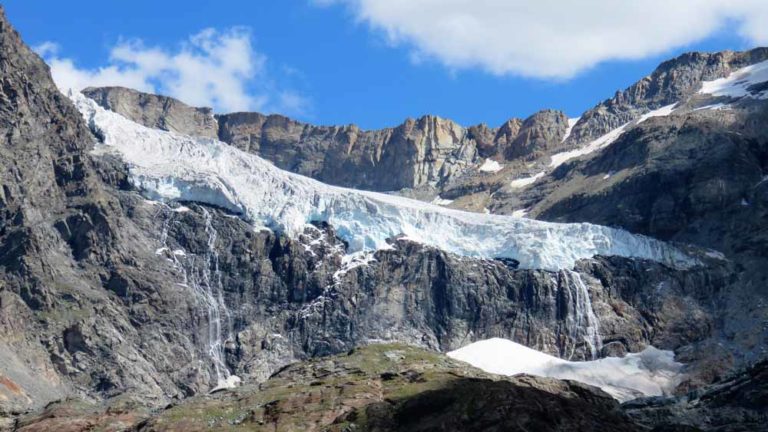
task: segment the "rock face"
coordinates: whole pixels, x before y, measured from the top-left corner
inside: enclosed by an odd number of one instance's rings
[[[320,127],[299,123],[284,117],[275,115],[267,116],[255,113],[236,113],[218,116],[220,127],[220,139],[246,151],[256,153],[275,163],[278,167],[309,176],[328,183],[365,189],[385,191],[438,183],[460,171],[475,161],[477,152],[474,141],[467,139],[466,130],[451,121],[432,116],[426,116],[415,120],[409,119],[403,124],[395,128],[364,132],[355,126],[335,127]]]
[[[46,348],[44,342],[34,336],[35,311],[50,305],[58,294],[51,289],[54,284],[65,287],[78,277],[78,270],[65,264],[54,272],[50,263],[71,263],[70,248],[61,239],[54,225],[59,221],[69,220],[72,224],[71,243],[74,250],[87,251],[100,248],[87,233],[94,217],[98,218],[105,203],[93,171],[84,155],[92,139],[88,129],[77,119],[77,112],[65,96],[60,93],[52,82],[46,65],[21,42],[19,36],[2,17],[0,21],[0,69],[2,76],[2,88],[0,92],[0,166],[0,182],[2,186],[0,193],[0,366],[0,414],[25,409],[31,401],[55,399],[65,394],[69,385],[61,379],[51,357],[54,347]],[[84,278],[83,285],[91,282]]]
[[[210,108],[194,108],[172,98],[139,92],[135,90],[121,87],[107,87],[103,88],[86,88],[82,93],[97,101],[101,105],[134,121],[154,128],[183,134],[216,138],[218,131],[218,125]]]
[[[505,151],[505,157],[510,160],[520,158],[531,158],[545,154],[547,150],[551,150],[559,145],[563,138],[568,127],[568,119],[563,112],[552,110],[545,110],[537,113],[525,120],[520,127],[516,137]]]

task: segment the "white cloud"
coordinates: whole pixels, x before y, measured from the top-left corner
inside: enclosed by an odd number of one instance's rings
[[[209,28],[191,36],[175,50],[147,46],[140,40],[121,41],[111,48],[107,65],[92,69],[78,67],[73,59],[59,56],[60,47],[51,41],[38,45],[35,49],[50,65],[54,80],[60,88],[80,90],[89,86],[123,86],[143,91],[169,95],[195,106],[209,106],[218,111],[277,111],[292,115],[304,115],[309,105],[309,100],[292,90],[279,89],[266,70],[266,57],[255,50],[252,45],[250,32],[244,28],[232,28],[222,32]]]
[[[412,59],[434,58],[452,69],[479,67],[498,75],[510,74],[543,78],[569,78],[603,61],[637,59],[664,53],[703,39],[719,30],[734,31],[751,43],[768,43],[768,0],[590,0],[569,1],[559,0],[311,0],[318,5],[344,4],[352,10],[357,19],[382,32],[392,44],[410,46]]]

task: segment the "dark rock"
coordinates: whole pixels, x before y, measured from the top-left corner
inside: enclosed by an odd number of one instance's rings
[[[659,430],[671,430],[764,431],[768,430],[768,361],[762,361],[706,389],[683,396],[664,398],[645,398],[625,403],[622,408],[631,417],[640,424]]]

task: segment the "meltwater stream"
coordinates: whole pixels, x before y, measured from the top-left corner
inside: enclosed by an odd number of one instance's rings
[[[569,296],[569,302],[568,313],[566,319],[566,325],[569,332],[569,335],[574,342],[582,340],[586,343],[589,348],[592,361],[596,359],[602,346],[602,339],[599,333],[599,320],[594,312],[588,288],[580,274],[572,270],[564,270],[562,273]],[[569,357],[573,356],[573,351]]]
[[[204,231],[207,237],[206,250],[203,254],[192,254],[180,249],[172,250],[168,247],[168,229],[179,209],[171,210],[168,216],[164,221],[160,240],[163,246],[155,252],[159,255],[165,254],[182,275],[182,281],[179,285],[189,289],[193,295],[199,309],[206,314],[202,319],[206,328],[202,329],[205,336],[204,341],[216,377],[217,383],[213,390],[232,387],[236,386],[240,381],[239,377],[232,375],[226,364],[224,348],[226,342],[233,339],[232,330],[232,317],[224,299],[221,275],[219,268],[219,257],[216,247],[218,234],[212,224],[212,216],[206,208],[200,206],[204,219]]]

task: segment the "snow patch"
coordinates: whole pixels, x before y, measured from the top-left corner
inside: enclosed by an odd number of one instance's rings
[[[599,138],[580,148],[551,155],[550,168],[555,168],[561,165],[565,162],[571,159],[592,153],[606,147],[619,138],[629,125],[631,123],[627,123],[607,133]]]
[[[347,255],[342,258],[342,267],[334,273],[333,277],[334,281],[339,281],[342,275],[358,267],[367,266],[371,263],[376,261],[373,251],[362,251]]]
[[[443,206],[451,205],[450,204],[454,201],[449,199],[444,199],[439,196],[436,197],[436,198],[431,201],[431,204]]]
[[[674,247],[663,242],[617,229],[585,223],[559,224],[500,215],[472,213],[442,207],[398,196],[331,186],[278,168],[264,159],[211,138],[193,137],[147,128],[103,108],[79,93],[69,94],[90,127],[103,140],[92,151],[97,154],[116,154],[128,165],[131,181],[149,200],[198,202],[218,206],[238,215],[256,227],[264,226],[297,239],[309,222],[317,221],[326,222],[335,227],[338,236],[348,244],[350,253],[391,248],[387,240],[399,236],[458,255],[481,258],[512,258],[520,262],[520,267],[553,270],[572,268],[577,260],[600,255],[611,255],[649,259],[684,268],[698,262]]]
[[[653,110],[643,115],[638,119],[636,124],[640,124],[650,118],[654,117],[658,117],[671,115],[677,105],[677,101],[675,103]]]
[[[567,123],[568,125],[565,133],[563,138],[562,138],[561,142],[565,142],[570,136],[575,125],[577,124],[581,117],[577,117],[579,118],[569,118]]]
[[[709,250],[705,252],[705,255],[710,258],[719,260],[723,261],[727,261],[727,259],[725,255],[721,252],[716,250]]]
[[[726,77],[710,81],[703,81],[702,86],[698,93],[722,97],[739,98],[746,97],[756,99],[768,99],[768,88],[759,85],[768,82],[768,60],[736,70]]]
[[[495,338],[477,342],[448,353],[449,357],[466,362],[487,372],[502,375],[530,374],[539,376],[573,380],[599,387],[621,402],[644,396],[657,396],[669,394],[682,379],[682,364],[675,362],[673,352],[660,350],[650,346],[641,352],[627,355],[622,358],[607,358],[584,362],[573,362],[554,357],[505,339]]]
[[[728,104],[720,103],[716,103],[695,108],[693,111],[710,110],[723,110],[728,109],[730,108]]]
[[[517,209],[519,210],[514,210],[511,215],[512,217],[517,218],[521,218],[525,217],[528,213],[528,210],[524,209]]]
[[[485,162],[479,167],[479,171],[484,172],[494,173],[499,171],[504,167],[496,161],[489,158],[485,160]]]
[[[550,164],[550,168],[555,168],[561,165],[565,162],[571,159],[589,154],[606,147],[614,142],[628,129],[630,125],[636,125],[641,123],[650,118],[670,115],[674,110],[678,103],[674,103],[651,111],[643,115],[633,122],[629,122],[611,131],[582,147],[576,149],[555,154],[551,156]]]
[[[514,189],[523,188],[532,184],[545,175],[543,171],[529,177],[519,178],[514,180],[510,182],[510,187]]]
[[[241,384],[241,378],[235,375],[230,375],[218,381],[218,384],[208,393],[213,393],[222,390],[234,388]]]

